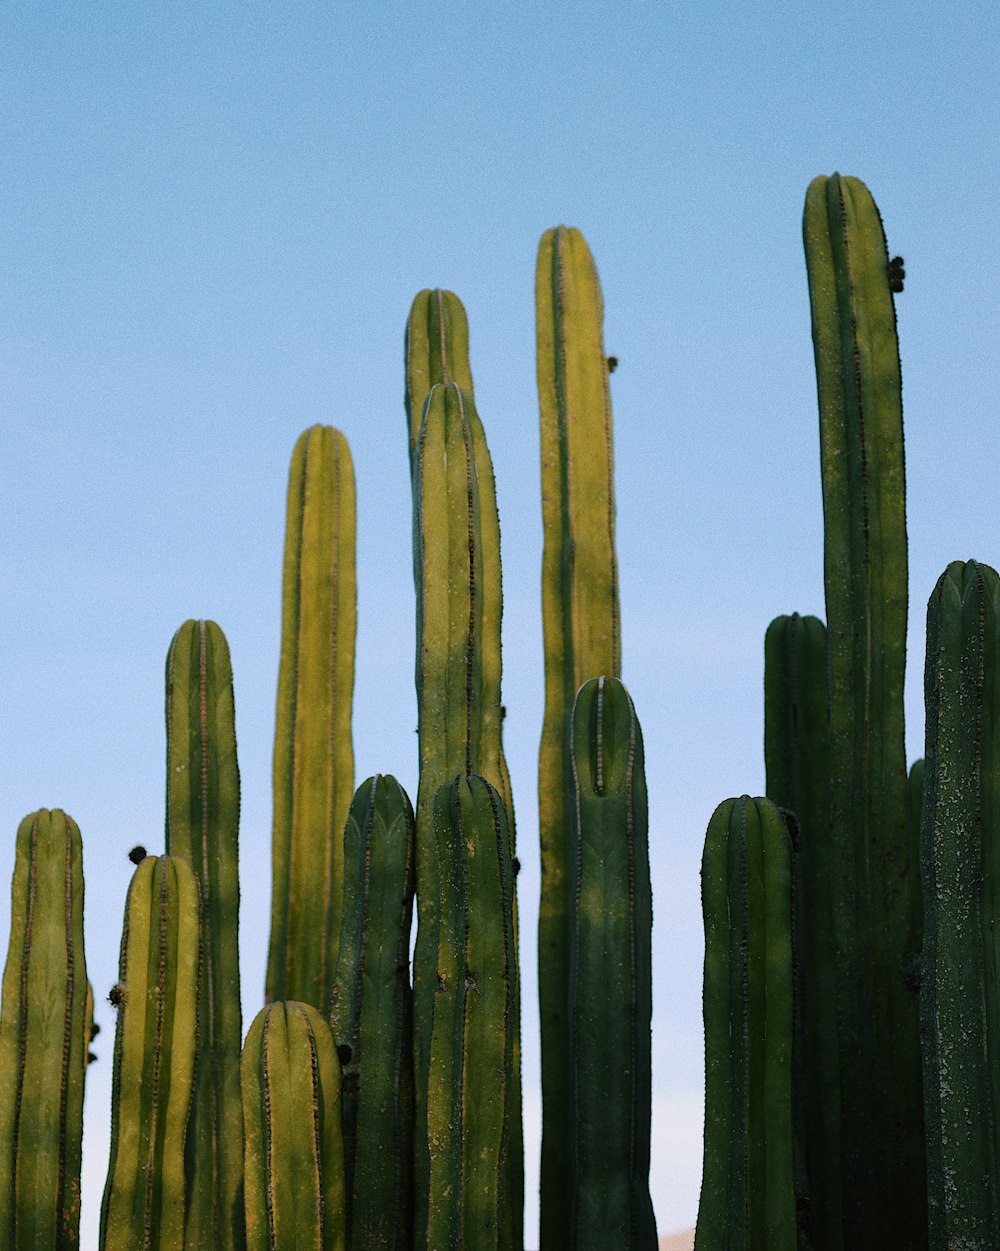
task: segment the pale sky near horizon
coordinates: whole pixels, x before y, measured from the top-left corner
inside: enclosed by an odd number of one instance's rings
[[[114,981],[131,845],[163,849],[163,663],[172,632],[188,616],[218,620],[232,647],[242,783],[241,949],[245,1028],[261,1004],[270,911],[270,781],[286,472],[296,435],[318,420],[345,431],[357,475],[359,616],[354,731],[357,780],[386,771],[416,794],[411,528],[402,373],[403,328],[412,296],[426,285],[452,288],[467,306],[477,400],[494,459],[503,537],[505,738],[519,827],[528,1197],[526,1246],[537,1245],[538,1042],[533,934],[538,894],[536,771],[543,696],[539,586],[541,547],[533,290],[536,242],[559,221],[584,231],[603,279],[614,410],[624,672],[645,732],[654,904],[654,1104],[652,1190],[661,1233],[694,1224],[701,1164],[702,1092],[700,849],[711,810],[728,795],[763,792],[763,630],[778,612],[824,613],[817,419],[800,217],[808,180],[836,169],[865,179],[882,211],[891,251],[906,256],[907,286],[897,303],[904,378],[911,586],[908,758],[922,754],[921,677],[925,600],[947,560],[972,556],[1000,566],[995,516],[998,298],[995,274],[999,11],[990,3],[684,3],[323,6],[315,2],[137,6],[86,1],[65,8],[13,2],[0,15],[0,365],[2,596],[0,603],[0,953],[6,948],[15,826],[36,807],[65,807],[82,826],[87,884],[87,958],[103,1029],[88,1077],[82,1247],[92,1251],[106,1164],[113,1013],[103,997]]]

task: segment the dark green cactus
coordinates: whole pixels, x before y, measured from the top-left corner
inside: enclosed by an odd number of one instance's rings
[[[951,563],[939,579],[928,605],[925,686],[927,718],[922,854],[925,916],[921,995],[930,1246],[935,1251],[957,1248],[984,1251],[1000,1246],[1000,1084],[997,1077],[1000,1048],[1000,939],[995,922],[1000,908],[1000,579],[993,569],[973,561]]]
[[[241,1063],[242,1096],[245,1127],[245,1207],[248,1251],[297,1251],[305,1247],[333,1251],[346,1251],[346,1239],[343,1146],[340,1121],[340,1071],[333,1038],[327,1023],[311,1005],[291,1002],[271,1004],[258,1014],[248,1031]]]
[[[137,868],[128,891],[120,955],[119,982],[110,995],[118,1010],[113,1076],[110,1162],[101,1213],[100,1243],[102,1251],[180,1251],[184,1246],[188,1188],[185,1148],[193,1094],[197,1044],[200,959],[199,884],[190,864],[180,858],[147,856]]]
[[[545,667],[545,709],[539,763],[539,814],[542,876],[538,944],[542,1061],[543,1127],[541,1171],[541,1244],[544,1251],[558,1251],[563,1246],[572,1203],[572,1096],[567,1058],[570,1044],[566,1008],[569,980],[568,880],[570,876],[568,726],[575,695],[583,682],[598,675],[621,676],[621,657],[613,475],[612,424],[607,362],[602,339],[603,302],[596,269],[582,234],[573,228],[558,227],[542,235],[536,269],[537,365],[541,430],[542,503],[544,534],[542,596]]]
[[[330,1020],[342,1067],[342,1120],[349,1240],[353,1251],[404,1251],[412,1245],[412,1179],[414,1099],[412,1059],[412,996],[409,981],[409,945],[414,885],[413,814],[407,794],[393,777],[376,775],[362,784],[354,796],[345,830],[344,895],[339,951],[331,995]]]
[[[5,1251],[68,1251],[79,1246],[81,1148],[84,1083],[90,1032],[83,926],[84,891],[81,836],[76,823],[61,810],[41,810],[25,818],[18,827],[11,897],[11,938],[4,972],[0,1026],[0,1247]]]
[[[300,437],[293,452],[289,481],[283,593],[282,637],[275,734],[272,923],[266,985],[267,1001],[298,1000],[326,1010],[339,932],[342,885],[343,830],[354,787],[351,725],[356,621],[355,536],[355,492],[352,462],[345,437],[332,427],[314,426]]]
[[[569,747],[572,775],[571,816],[572,875],[571,880],[569,1013],[573,1100],[573,1200],[570,1246],[578,1251],[656,1251],[657,1239],[649,1186],[651,1105],[651,977],[652,907],[648,849],[648,811],[641,730],[627,689],[616,678],[589,679],[580,689],[572,712]]]
[[[870,194],[859,180],[835,175],[814,179],[805,198],[804,229],[819,398],[825,529],[825,577],[831,677],[831,839],[839,866],[833,903],[839,974],[837,999],[841,1097],[841,1187],[845,1243],[853,1251],[896,1244],[917,1250],[926,1244],[926,1203],[917,996],[911,976],[919,911],[919,879],[907,831],[903,706],[907,588],[907,562],[900,368],[888,257],[880,217]]]
[[[703,1175],[695,1245],[697,1251],[795,1251],[798,1245],[792,1098],[794,987],[792,936],[793,890],[791,837],[785,816],[770,800],[745,797],[725,801],[716,810],[708,827],[702,864],[702,896],[705,931],[704,995],[706,1102]]]
[[[226,638],[215,622],[190,620],[179,628],[170,645],[166,665],[167,775],[166,852],[186,860],[194,868],[200,884],[203,955],[202,992],[199,1001],[199,1049],[189,1142],[189,1178],[186,1244],[195,1251],[203,1247],[226,1251],[243,1246],[242,1212],[243,1134],[239,1073],[242,1033],[238,947],[239,886],[238,881],[239,779],[236,746],[232,671]]]
[[[452,292],[441,289],[424,289],[414,298],[406,325],[405,340],[405,405],[408,425],[411,472],[427,395],[435,385],[455,382],[468,394],[473,394],[473,383],[469,358],[469,332],[466,312],[459,298]]]

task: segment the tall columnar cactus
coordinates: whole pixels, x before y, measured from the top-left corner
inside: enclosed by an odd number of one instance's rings
[[[246,1136],[245,1173],[247,1251],[296,1251],[305,1247],[333,1251],[346,1251],[343,1145],[340,1121],[340,1072],[333,1037],[327,1023],[311,1005],[291,1002],[270,1004],[257,1015],[248,1031],[241,1063],[242,1096]]]
[[[226,637],[215,622],[190,620],[179,628],[170,645],[166,665],[167,779],[166,852],[186,860],[195,870],[200,886],[203,953],[202,992],[199,1001],[199,1048],[189,1147],[189,1181],[186,1243],[190,1249],[210,1247],[225,1251],[243,1246],[241,1189],[243,1168],[243,1135],[239,1069],[242,1034],[238,949],[239,884],[238,879],[239,778],[236,745],[232,671]]]
[[[794,1251],[798,1245],[792,1098],[794,984],[792,938],[793,885],[790,831],[783,813],[770,800],[745,797],[725,801],[716,810],[708,827],[702,864],[702,896],[705,932],[704,996],[706,1100],[703,1176],[695,1245],[697,1251],[739,1248],[743,1251]]]
[[[25,818],[18,827],[11,899],[11,938],[4,972],[0,1026],[0,1247],[5,1251],[69,1251],[79,1245],[81,1145],[84,1084],[90,1030],[87,1020],[88,991],[83,934],[84,891],[81,836],[75,822],[60,810],[41,810]]]
[[[435,385],[454,382],[468,394],[473,394],[473,383],[469,358],[469,332],[466,312],[459,298],[452,292],[441,289],[424,289],[414,298],[406,325],[405,340],[405,404],[409,435],[410,464],[412,470],[426,398]]]
[[[572,713],[569,746],[572,774],[572,858],[570,934],[571,972],[569,1002],[573,1103],[573,1204],[569,1246],[581,1251],[655,1251],[657,1239],[649,1186],[651,1105],[651,977],[652,907],[648,847],[648,812],[641,730],[628,692],[617,678],[592,678],[579,690]]]
[[[836,175],[814,179],[805,197],[804,230],[819,398],[825,532],[825,575],[831,682],[831,836],[838,862],[833,910],[837,949],[841,1116],[842,1200],[845,1244],[853,1248],[926,1245],[926,1204],[917,995],[912,975],[919,910],[919,876],[912,860],[907,827],[903,708],[907,583],[901,384],[891,273],[881,221],[872,198],[861,181]]]
[[[325,1011],[339,934],[343,863],[343,830],[354,787],[351,725],[356,621],[355,532],[355,489],[352,463],[345,436],[331,427],[314,426],[301,435],[293,452],[289,483],[283,590],[282,640],[279,672],[274,763],[273,886],[271,935],[266,982],[267,1001],[300,1000]]]
[[[927,718],[922,855],[925,913],[921,997],[928,1178],[930,1247],[936,1251],[959,1247],[984,1251],[1000,1246],[1000,1088],[997,1078],[1000,1044],[1000,938],[995,922],[1000,904],[1000,579],[993,569],[972,561],[950,563],[935,587],[928,606],[925,684]]]
[[[119,1012],[115,1043],[110,1160],[101,1213],[100,1244],[103,1251],[181,1251],[185,1244],[185,1218],[189,1192],[185,1148],[193,1094],[197,1044],[200,959],[199,884],[190,864],[179,857],[147,856],[137,868],[128,891],[120,955],[119,982],[111,994]]]
[[[354,796],[345,830],[344,899],[338,959],[333,982],[329,1017],[342,1066],[342,1117],[348,1228],[353,1251],[405,1251],[412,1246],[412,1181],[414,1102],[412,1055],[412,997],[409,979],[409,945],[414,887],[413,813],[406,793],[393,777],[376,775],[363,783]]]
[[[459,777],[439,788],[433,809],[440,867],[435,989],[415,1001],[415,1011],[432,1013],[432,1029],[425,1097],[428,1156],[416,1156],[416,1187],[428,1195],[426,1227],[417,1224],[417,1251],[521,1251],[523,1235],[518,1193],[512,1193],[509,1153],[520,1145],[519,1127],[513,1123],[519,1107],[511,1097],[520,1080],[515,1067],[515,1020],[519,986],[513,928],[514,879],[506,812],[498,792],[483,777]]]
[[[566,1009],[569,981],[568,883],[570,874],[568,724],[576,692],[587,679],[603,675],[620,677],[621,657],[613,475],[612,424],[607,362],[602,339],[603,302],[596,269],[581,233],[573,228],[558,227],[542,235],[536,271],[537,365],[541,428],[542,505],[544,533],[542,596],[545,667],[545,708],[539,763],[539,812],[542,876],[538,946],[542,1060],[543,1124],[541,1175],[541,1245],[545,1251],[561,1248],[570,1217],[572,1096],[569,1065],[569,1024]]]

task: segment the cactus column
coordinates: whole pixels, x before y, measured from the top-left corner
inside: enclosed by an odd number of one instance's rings
[[[578,688],[589,678],[621,675],[610,392],[602,336],[603,304],[596,268],[581,233],[573,228],[558,227],[542,235],[536,271],[537,365],[541,428],[542,503],[544,535],[542,594],[545,671],[545,708],[539,763],[539,813],[542,879],[538,938],[542,1063],[543,1125],[541,1172],[541,1244],[544,1251],[560,1249],[570,1220],[572,1105],[568,1003],[569,978],[570,772],[567,754],[569,717]]]
[[[68,1251],[79,1246],[81,1146],[84,1081],[90,1032],[87,1014],[89,995],[84,952],[83,919],[84,890],[81,837],[75,822],[60,810],[41,810],[25,818],[18,828],[11,900],[11,939],[4,972],[0,1029],[0,1243],[1,1251]]]

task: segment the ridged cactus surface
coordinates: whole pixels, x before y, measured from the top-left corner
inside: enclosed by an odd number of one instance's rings
[[[11,938],[4,972],[0,1021],[0,1248],[4,1251],[69,1251],[79,1245],[81,1151],[84,1082],[90,1033],[83,927],[84,891],[81,836],[76,823],[61,810],[41,810],[25,818],[18,827],[11,897]]]
[[[657,1238],[649,1186],[651,1108],[652,908],[648,847],[648,810],[641,731],[630,696],[618,679],[600,677],[583,684],[574,704],[569,745],[573,783],[569,1009],[573,1090],[573,1206],[569,1245],[576,1251],[656,1251]]]
[[[183,1251],[190,1180],[186,1159],[187,1134],[194,1089],[197,1044],[200,959],[200,887],[190,864],[181,858],[148,856],[138,865],[128,891],[120,952],[119,981],[111,995],[118,1008],[114,1059],[110,1161],[101,1213],[100,1244],[103,1251]]]
[[[282,631],[274,757],[273,889],[271,934],[266,982],[267,1001],[298,1000],[325,1011],[338,941],[342,887],[343,831],[355,783],[351,726],[356,623],[355,533],[356,517],[353,466],[345,437],[332,427],[315,426],[300,435],[293,453],[289,479],[283,591]]]
[[[469,330],[466,312],[459,298],[452,292],[438,288],[421,290],[414,299],[407,320],[405,336],[405,404],[408,427],[411,470],[418,441],[426,398],[435,385],[454,382],[470,395],[474,392],[469,356]]]

